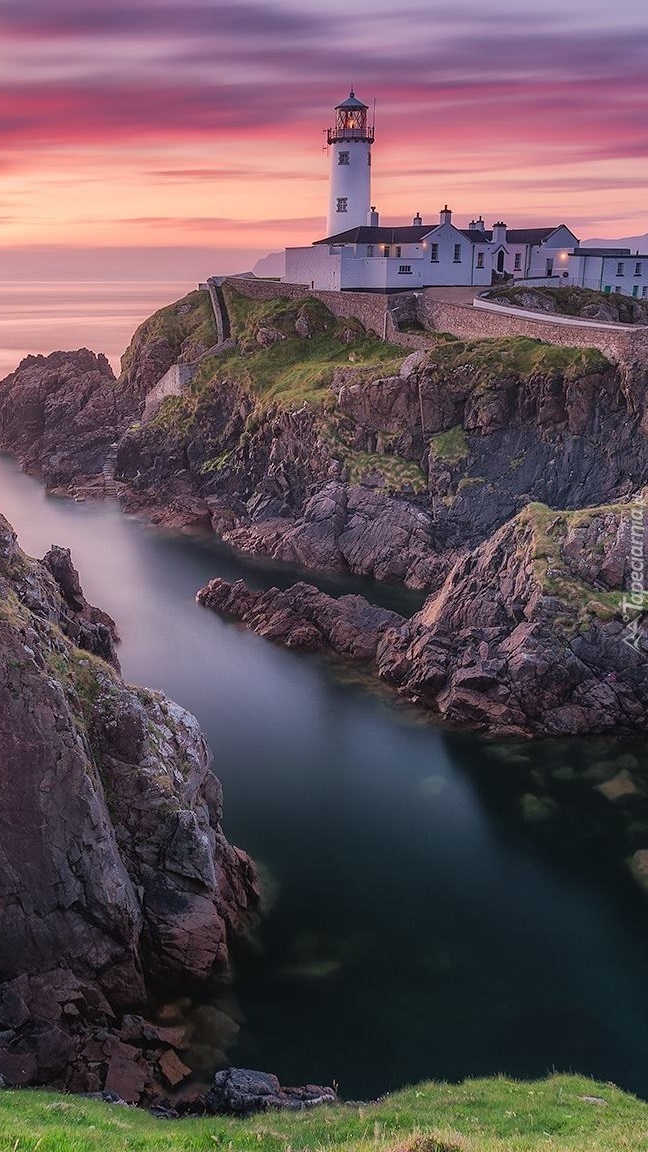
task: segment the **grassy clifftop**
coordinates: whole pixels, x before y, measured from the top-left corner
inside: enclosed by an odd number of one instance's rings
[[[234,1152],[293,1152],[310,1149],[320,1152],[612,1152],[648,1150],[648,1105],[610,1085],[575,1076],[552,1076],[543,1081],[524,1083],[505,1079],[469,1080],[458,1086],[425,1082],[392,1095],[375,1104],[329,1106],[298,1114],[265,1113],[246,1120],[217,1117],[162,1122],[143,1111],[45,1092],[7,1091],[0,1093],[0,1148],[22,1152],[84,1152],[202,1152],[219,1147]]]

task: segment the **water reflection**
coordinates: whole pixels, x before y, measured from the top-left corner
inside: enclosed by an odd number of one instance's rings
[[[438,729],[380,691],[365,691],[361,677],[332,661],[283,651],[195,606],[194,591],[211,575],[276,584],[278,572],[242,563],[225,552],[192,538],[167,537],[119,514],[117,508],[44,500],[40,487],[0,459],[0,508],[12,519],[27,550],[41,555],[53,541],[71,546],[88,597],[115,615],[122,635],[121,657],[126,677],[162,688],[195,711],[206,730],[225,789],[226,832],[263,864],[275,897],[252,945],[237,950],[235,988],[215,1005],[240,1027],[224,1060],[271,1069],[288,1083],[337,1081],[348,1096],[368,1096],[425,1076],[450,1079],[502,1071],[519,1077],[542,1075],[548,1068],[579,1069],[645,1094],[648,1081],[647,922],[645,903],[624,862],[631,851],[645,844],[645,752],[626,741],[571,741],[504,744]],[[205,1013],[198,1031],[205,1058],[222,1018]]]

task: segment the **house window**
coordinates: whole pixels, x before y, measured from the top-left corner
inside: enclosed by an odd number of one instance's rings
[[[514,270],[521,270],[521,253],[517,252],[514,257]]]
[[[402,253],[401,246],[396,244],[395,249],[395,257],[400,258]]]
[[[639,291],[639,285],[633,285],[632,290],[632,296],[634,297],[638,297]]]
[[[637,262],[635,265],[635,276],[641,276],[642,272],[642,266],[641,262]]]
[[[477,252],[477,258],[476,265],[477,269],[484,269],[484,252]]]
[[[349,165],[350,159],[350,155],[349,151],[340,151],[338,154],[338,165]]]
[[[453,262],[461,262],[461,244],[454,244],[454,251]]]
[[[340,213],[347,212],[348,204],[348,197],[338,197],[336,211]]]
[[[620,294],[621,292],[621,287],[619,286],[615,286],[614,292],[616,293],[614,294]]]
[[[431,262],[438,262],[439,258],[439,247],[438,243],[431,243]]]
[[[411,265],[407,264],[401,264],[399,267],[399,274],[411,274],[412,270]]]
[[[367,244],[367,256],[369,257],[373,257],[374,255],[374,246],[373,244],[369,244],[368,246]]]
[[[617,271],[616,275],[619,276],[623,276],[624,274],[624,263],[622,262],[618,262],[617,265]]]
[[[604,292],[604,294],[611,294],[611,285],[605,285]]]
[[[642,297],[644,298],[648,297],[648,287],[644,286],[642,289]]]

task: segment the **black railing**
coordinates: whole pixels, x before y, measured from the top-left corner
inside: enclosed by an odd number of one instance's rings
[[[374,126],[362,128],[329,128],[327,132],[327,140],[329,145],[336,142],[351,140],[356,140],[370,142],[374,142]]]

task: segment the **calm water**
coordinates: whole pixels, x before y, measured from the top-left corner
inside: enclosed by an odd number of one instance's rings
[[[72,350],[84,347],[106,354],[117,374],[121,355],[125,350],[136,327],[155,310],[184,295],[197,285],[186,281],[170,282],[76,282],[64,281],[0,282],[0,380],[13,370],[27,354],[47,354],[56,350]]]
[[[225,791],[225,831],[262,863],[274,902],[252,945],[241,949],[228,1007],[242,1026],[228,1061],[273,1070],[289,1083],[337,1081],[346,1096],[365,1097],[425,1077],[452,1078],[503,1071],[520,1077],[542,1075],[550,1068],[580,1070],[648,1095],[648,906],[627,878],[621,861],[645,814],[638,809],[631,832],[617,810],[591,787],[592,764],[636,749],[600,743],[494,746],[469,735],[438,731],[338,664],[282,651],[196,607],[193,593],[209,575],[244,576],[261,587],[273,579],[268,570],[244,565],[210,542],[161,534],[105,505],[81,505],[45,498],[39,485],[0,457],[0,509],[15,523],[23,548],[39,556],[54,542],[70,546],[88,597],[114,614],[122,637],[121,658],[126,677],[164,689],[197,714],[210,740]]]

